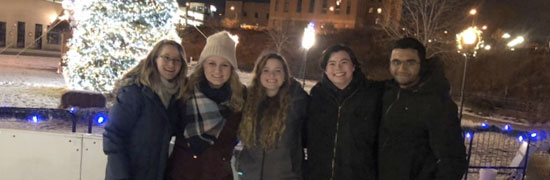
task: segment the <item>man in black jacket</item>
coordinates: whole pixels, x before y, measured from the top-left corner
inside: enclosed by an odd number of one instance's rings
[[[436,69],[433,62],[427,62],[425,56],[425,48],[418,40],[411,38],[404,38],[397,41],[392,51],[390,61],[390,72],[394,78],[386,84],[386,88],[383,100],[383,115],[380,127],[378,154],[379,160],[378,167],[380,180],[436,180],[459,180],[465,171],[467,164],[465,157],[465,148],[459,120],[457,116],[457,108],[449,94],[449,84],[445,77],[442,69]]]

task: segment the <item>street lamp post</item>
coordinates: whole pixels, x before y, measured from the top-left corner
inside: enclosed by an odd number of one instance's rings
[[[459,118],[461,121],[463,116],[464,100],[464,93],[466,78],[468,59],[470,56],[475,57],[481,41],[481,31],[476,28],[478,27],[470,27],[458,34],[457,35],[458,52],[462,54],[465,58],[465,60],[462,81],[461,85],[460,98],[460,114]]]
[[[303,87],[305,87],[305,80],[306,76],[305,75],[307,63],[307,54],[309,49],[314,45],[315,41],[315,34],[314,23],[310,22],[304,30],[304,32],[302,40],[302,47],[304,48],[304,52],[303,59],[304,65],[302,68]]]

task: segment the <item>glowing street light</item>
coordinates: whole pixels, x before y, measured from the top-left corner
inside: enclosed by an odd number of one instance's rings
[[[304,49],[304,54],[303,58],[304,65],[302,68],[303,87],[305,87],[305,78],[306,78],[305,74],[307,62],[307,54],[309,49],[314,45],[315,41],[315,26],[313,22],[310,22],[304,30],[304,32],[302,40],[302,46]]]
[[[217,9],[214,5],[210,5],[210,9],[212,12],[216,12],[217,10]]]
[[[477,16],[476,17],[477,13],[477,9],[473,9],[475,8],[472,9],[469,11],[469,15],[473,16],[472,17],[472,24],[470,25],[474,26]]]
[[[518,45],[519,44],[523,43],[525,39],[521,36],[518,36],[518,37],[514,39],[507,44],[508,47],[514,47]]]
[[[511,37],[512,36],[508,33],[504,33],[502,36],[502,38],[507,39]]]
[[[460,99],[461,103],[460,108],[460,119],[461,121],[463,116],[464,102],[464,92],[465,86],[466,76],[468,61],[468,57],[471,56],[475,56],[479,48],[482,41],[481,38],[481,31],[477,29],[478,28],[473,26],[466,29],[459,34],[455,35],[457,36],[457,41],[459,52],[463,54],[465,58],[465,60],[462,80],[461,87],[461,94]],[[490,50],[490,45],[489,48]]]
[[[482,26],[482,30],[487,30],[488,26],[487,25],[483,25],[485,26]]]
[[[302,40],[302,47],[307,50],[312,47],[315,42],[315,32],[314,25],[311,21],[304,30],[304,32]]]
[[[479,45],[481,41],[481,31],[476,28],[478,27],[470,27],[463,31],[459,34],[457,34],[457,37],[458,49],[467,53],[471,53],[475,56],[475,52],[479,47]]]
[[[477,9],[471,9],[469,12],[470,15],[476,15],[477,13]]]

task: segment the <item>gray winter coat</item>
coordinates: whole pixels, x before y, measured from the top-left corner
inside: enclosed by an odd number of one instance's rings
[[[137,180],[163,180],[169,152],[169,142],[175,130],[175,124],[177,121],[177,109],[173,99],[168,109],[165,108],[160,99],[150,88],[145,86],[139,87],[136,85],[128,85],[121,88],[118,92],[114,106],[110,110],[108,119],[103,136],[103,149],[108,158],[105,180],[112,180],[128,179]]]
[[[291,100],[292,103],[289,110],[285,124],[285,129],[282,135],[281,141],[279,141],[278,146],[274,149],[265,151],[260,148],[244,148],[241,152],[237,154],[237,167],[240,180],[291,180],[302,179],[302,174],[301,170],[303,155],[301,138],[303,137],[301,132],[306,113],[308,101],[308,95],[296,81],[293,81],[290,92],[292,93]]]

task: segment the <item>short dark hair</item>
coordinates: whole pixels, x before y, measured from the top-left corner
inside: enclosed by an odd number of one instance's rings
[[[321,57],[320,66],[322,70],[325,70],[329,59],[332,54],[340,51],[344,51],[349,55],[352,62],[356,67],[357,69],[360,65],[360,64],[351,48],[341,44],[336,44],[338,45],[334,45],[324,50]]]
[[[392,49],[392,50],[397,49],[413,49],[417,50],[418,55],[421,62],[424,62],[426,59],[426,49],[424,45],[421,42],[414,38],[409,37],[405,37],[396,41]]]

